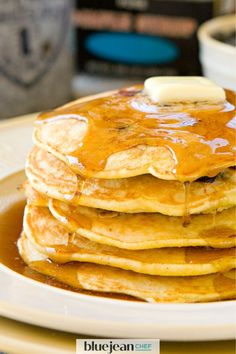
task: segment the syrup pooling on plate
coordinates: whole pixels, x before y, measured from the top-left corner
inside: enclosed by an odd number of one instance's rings
[[[89,295],[102,297],[115,298],[124,300],[137,301],[142,301],[138,299],[124,294],[101,293],[88,291],[80,289],[76,289],[69,286],[64,283],[58,281],[54,278],[50,276],[45,275],[37,271],[33,264],[31,268],[27,265],[24,262],[19,254],[17,247],[17,241],[19,237],[22,230],[22,226],[23,214],[26,201],[25,200],[14,204],[2,214],[0,216],[0,262],[14,271],[29,278],[40,282],[49,285],[64,289]],[[48,260],[43,262],[46,269],[52,262]],[[64,265],[54,265],[59,269]]]
[[[87,123],[87,130],[76,151],[72,152],[67,158],[71,164],[75,164],[81,169],[81,173],[85,175],[87,170],[94,171],[104,170],[108,157],[115,153],[127,150],[139,145],[157,146],[168,149],[171,153],[175,162],[175,166],[172,172],[179,181],[190,181],[202,176],[212,176],[227,167],[235,164],[234,148],[235,144],[235,93],[226,90],[227,101],[220,104],[198,103],[194,104],[178,103],[174,105],[162,106],[155,104],[139,90],[140,86],[127,89],[108,96],[62,108],[49,112],[42,113],[37,120],[37,124],[49,123],[59,119],[77,119]]]

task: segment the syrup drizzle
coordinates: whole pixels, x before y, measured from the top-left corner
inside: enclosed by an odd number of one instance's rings
[[[186,227],[190,224],[191,220],[191,218],[189,208],[189,201],[190,189],[191,183],[189,182],[185,182],[183,183],[184,189],[184,211],[182,221],[183,226]]]
[[[235,94],[231,91],[226,91],[227,101],[221,104],[213,105],[201,103],[190,104],[182,103],[170,106],[159,106],[151,102],[147,96],[137,90],[137,86],[108,96],[77,104],[41,114],[36,121],[36,125],[51,123],[60,119],[77,119],[87,125],[87,130],[75,151],[68,155],[67,159],[80,170],[82,175],[89,176],[89,171],[100,171],[105,168],[108,157],[117,152],[123,151],[139,145],[156,146],[164,148],[170,151],[176,162],[172,172],[176,179],[183,182],[194,180],[203,176],[211,177],[228,167],[235,164]]]
[[[212,212],[212,229],[215,229],[216,225],[216,219],[217,209],[213,209],[215,210]]]
[[[18,273],[27,277],[48,285],[49,285],[78,293],[95,296],[134,301],[143,301],[132,296],[123,294],[107,293],[77,289],[58,281],[54,278],[43,274],[34,269],[33,261],[31,266],[26,265],[19,254],[17,247],[17,241],[22,230],[22,224],[25,201],[21,201],[11,205],[4,213],[0,214],[0,262],[9,268]],[[47,268],[52,261],[48,260],[42,262],[46,268]],[[63,265],[57,264],[57,268],[63,267]],[[69,250],[65,245],[65,250]]]

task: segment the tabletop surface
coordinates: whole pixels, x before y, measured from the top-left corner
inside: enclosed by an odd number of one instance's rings
[[[0,350],[9,354],[26,354],[30,353],[39,354],[68,354],[75,353],[75,344],[76,338],[89,338],[88,336],[84,336],[43,328],[19,322],[1,317],[0,320]],[[161,342],[161,354],[235,354],[235,348],[234,341],[213,341],[211,342]]]

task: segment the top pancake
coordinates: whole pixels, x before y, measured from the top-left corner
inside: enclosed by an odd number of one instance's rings
[[[230,166],[235,164],[234,154],[235,134],[233,121],[235,113],[234,103],[235,95],[227,90],[227,101],[221,104],[214,105],[205,103],[182,103],[166,106],[155,105],[142,91],[142,85],[98,96],[89,97],[53,111],[44,113],[38,118],[34,134],[35,144],[54,154],[71,166],[75,172],[88,177],[107,178],[121,178],[150,173],[161,179],[185,181],[191,181],[203,176],[212,176]]]

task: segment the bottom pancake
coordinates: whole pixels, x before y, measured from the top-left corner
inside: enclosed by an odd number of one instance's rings
[[[231,271],[223,273],[193,277],[165,277],[140,274],[107,266],[103,266],[89,263],[72,262],[61,265],[48,261],[47,256],[39,252],[33,246],[23,233],[18,242],[19,251],[26,264],[31,268],[39,272],[52,277],[59,281],[76,289],[82,289],[91,291],[108,292],[131,295],[149,302],[180,302],[185,303],[215,301],[235,298],[235,272]]]

